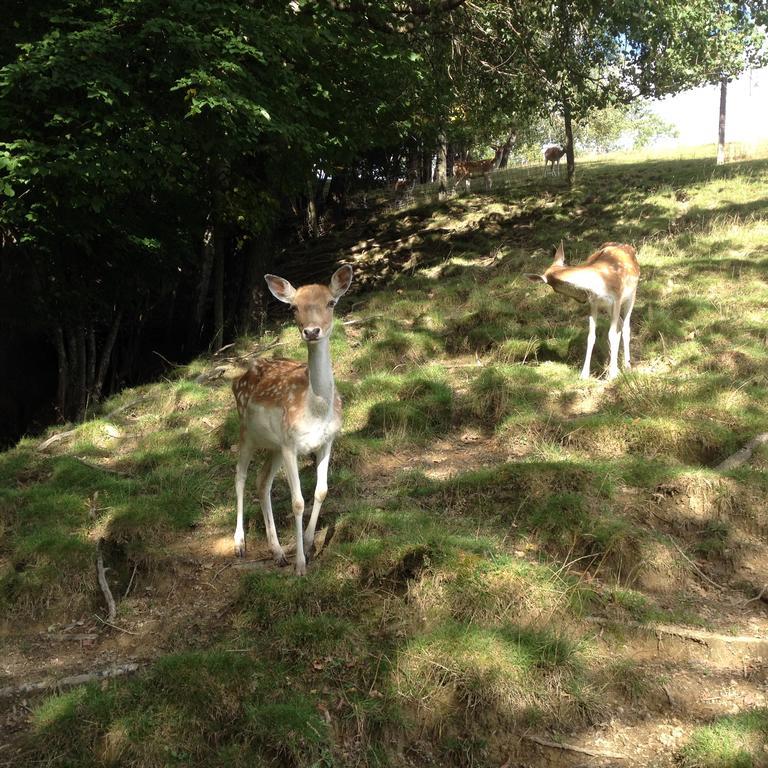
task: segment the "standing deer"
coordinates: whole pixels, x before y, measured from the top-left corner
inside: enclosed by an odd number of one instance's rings
[[[555,176],[555,164],[557,164],[557,175],[560,176],[559,167],[560,159],[565,155],[566,149],[559,146],[552,146],[547,148],[544,152],[545,165],[544,172],[545,176],[547,173],[547,167],[548,163],[552,163],[551,171],[551,175]]]
[[[495,158],[485,159],[486,160],[472,161],[467,160],[454,162],[453,169],[454,179],[456,188],[463,180],[468,191],[470,190],[470,181],[472,177],[482,175],[485,181],[486,190],[490,190],[492,185],[492,180],[490,174],[494,168],[495,162]]]
[[[603,309],[610,313],[611,318],[608,336],[610,348],[608,379],[612,381],[618,374],[618,340],[623,337],[624,361],[625,368],[630,368],[630,319],[635,300],[640,271],[634,246],[610,242],[604,244],[586,260],[583,265],[569,267],[565,265],[564,249],[561,241],[552,264],[543,274],[525,274],[531,281],[547,283],[555,291],[590,305],[589,331],[585,361],[581,373],[581,379],[589,379],[591,357],[596,335],[596,318],[599,310]],[[619,332],[620,321],[623,327]]]
[[[307,285],[296,289],[285,279],[272,275],[264,275],[269,289],[276,298],[292,307],[303,341],[307,343],[308,364],[286,359],[257,359],[246,373],[232,382],[240,420],[239,456],[236,472],[237,523],[234,538],[236,556],[245,554],[245,535],[243,521],[243,496],[247,473],[254,449],[266,449],[271,453],[258,474],[258,490],[269,546],[276,564],[283,566],[287,561],[277,536],[271,504],[271,488],[276,472],[284,466],[291,494],[296,540],[295,570],[298,576],[306,573],[306,557],[312,554],[316,523],[327,492],[327,476],[332,444],[341,427],[341,401],[335,389],[329,346],[335,304],[348,290],[352,280],[352,268],[345,264],[333,274],[329,285]],[[315,454],[317,478],[312,511],[307,528],[303,531],[304,502],[299,479],[298,456]]]

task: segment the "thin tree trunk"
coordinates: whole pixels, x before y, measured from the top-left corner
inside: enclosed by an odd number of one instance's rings
[[[77,395],[78,365],[78,361],[75,332],[71,325],[67,324],[64,331],[66,347],[67,357],[69,364],[69,374],[67,380],[66,407],[65,419],[73,421],[76,420],[76,413],[78,400]]]
[[[76,330],[77,373],[77,398],[76,396],[77,407],[76,420],[80,421],[84,419],[86,414],[88,389],[87,388],[87,366],[86,335],[85,328],[80,324]]]
[[[224,288],[225,266],[224,241],[220,232],[220,228],[218,224],[214,231],[214,250],[215,248],[213,281],[214,301],[214,331],[211,344],[214,350],[220,349],[224,343]]]
[[[307,219],[307,228],[309,236],[315,240],[318,236],[319,232],[315,185],[312,180],[307,180],[307,209],[306,213]]]
[[[569,99],[566,97],[563,101],[563,114],[565,127],[566,145],[567,173],[567,179],[569,188],[573,185],[575,178],[575,164],[572,119]]]
[[[94,403],[98,403],[101,399],[103,387],[109,365],[112,357],[112,353],[117,337],[123,314],[122,309],[119,309],[114,318],[107,337],[103,346],[92,390],[92,395]]]
[[[214,260],[213,230],[211,226],[205,228],[201,242],[201,275],[198,287],[197,299],[191,325],[188,334],[188,344],[191,349],[195,348],[199,340],[202,327],[206,304],[208,299]]]
[[[87,329],[86,335],[87,349],[87,368],[86,387],[88,392],[92,392],[95,380],[96,370],[96,342],[94,325],[90,324]]]
[[[726,115],[727,87],[728,78],[722,77],[720,83],[720,94],[719,117],[718,140],[717,156],[716,165],[722,165],[725,161],[725,137]]]
[[[508,167],[509,156],[511,149],[516,137],[516,132],[511,132],[502,146],[501,151],[498,168],[503,169]]]
[[[60,420],[65,421],[67,408],[67,394],[69,386],[68,375],[68,363],[65,343],[64,332],[61,325],[57,325],[54,334],[54,341],[57,353],[58,369],[58,373],[56,405]]]

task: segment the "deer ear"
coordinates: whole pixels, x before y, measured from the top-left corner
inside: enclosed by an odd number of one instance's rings
[[[561,241],[555,253],[554,260],[554,265],[559,266],[563,266],[565,263],[565,258],[563,241]]]
[[[292,304],[295,298],[296,290],[289,281],[275,275],[267,274],[264,276],[270,291],[278,300],[288,304]]]
[[[540,282],[547,283],[546,276],[541,274],[528,273],[524,273],[525,277],[534,282]]]
[[[347,292],[351,284],[353,275],[353,271],[350,265],[342,265],[333,275],[331,279],[329,288],[334,298],[338,299]]]

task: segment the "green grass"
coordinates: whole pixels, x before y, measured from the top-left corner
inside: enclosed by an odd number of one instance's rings
[[[755,768],[766,765],[768,746],[768,711],[763,708],[720,718],[711,724],[697,729],[690,738],[680,755],[680,763],[685,768]]]
[[[618,621],[711,624],[686,588],[700,581],[678,549],[726,579],[740,542],[768,535],[768,451],[762,449],[747,465],[723,475],[712,468],[768,426],[768,287],[768,161],[714,167],[706,160],[658,160],[583,165],[574,188],[516,170],[501,174],[492,195],[466,195],[366,221],[366,236],[340,235],[340,253],[368,242],[364,271],[395,263],[407,241],[408,268],[354,299],[357,324],[337,324],[332,344],[337,383],[345,405],[344,431],[336,443],[321,524],[334,523],[334,537],[303,580],[283,570],[245,574],[215,630],[201,639],[181,632],[174,649],[133,680],[86,687],[47,698],[37,705],[24,755],[48,765],[286,765],[291,766],[502,765],[511,732],[527,726],[543,733],[602,720],[608,691],[631,706],[653,688],[639,667],[622,655],[619,630],[598,640],[583,616],[598,612]],[[228,382],[193,383],[211,363],[201,358],[164,381],[116,397],[103,412],[143,396],[145,400],[110,420],[97,417],[45,453],[31,439],[0,455],[0,610],[18,622],[69,619],[98,609],[102,599],[92,573],[96,539],[103,537],[114,586],[120,595],[137,563],[147,586],[173,575],[174,547],[195,537],[229,538],[234,524],[234,446],[239,430]],[[633,369],[612,382],[578,380],[588,330],[584,308],[520,277],[545,266],[562,237],[569,261],[578,262],[607,239],[636,244],[642,272],[632,327]],[[760,709],[703,727],[680,755],[683,766],[764,765],[765,715]],[[292,322],[285,320],[268,333],[283,355],[303,359],[305,353]],[[282,475],[272,493],[281,541],[291,542],[290,500]],[[253,466],[246,495],[251,539],[263,542]],[[592,369],[599,376],[608,352],[604,317],[599,324]],[[447,478],[421,459],[441,446],[452,456]],[[305,499],[311,499],[312,468],[302,464]],[[120,617],[140,608],[129,598],[119,603]],[[246,354],[259,339],[240,340],[235,351]],[[744,586],[753,597],[763,584]]]

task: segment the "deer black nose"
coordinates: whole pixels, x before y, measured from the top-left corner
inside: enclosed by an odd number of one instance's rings
[[[320,327],[307,327],[303,329],[303,336],[306,341],[313,341],[318,339],[320,335]]]

